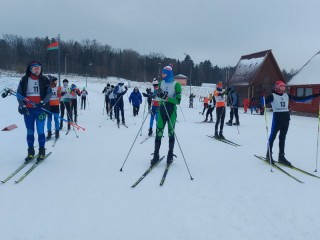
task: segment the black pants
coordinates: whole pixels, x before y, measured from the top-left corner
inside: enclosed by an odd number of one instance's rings
[[[105,97],[105,101],[106,113],[109,114],[110,109],[110,105],[109,104],[110,100],[109,97]]]
[[[228,122],[232,123],[233,119],[233,118],[235,115],[236,123],[239,123],[239,119],[238,108],[232,107],[230,111],[230,121]]]
[[[64,118],[65,112],[65,108],[67,113],[67,118],[68,122],[72,122],[72,118],[71,107],[70,102],[61,102],[60,105],[60,110],[61,118],[63,118]],[[62,128],[63,124],[63,120],[61,119],[60,122],[60,129]],[[68,124],[68,129],[71,129],[70,124]]]
[[[118,112],[121,112],[122,122],[125,123],[124,112],[124,105],[123,100],[119,100],[119,102],[116,98],[115,101],[117,102],[115,106],[115,116],[117,120],[117,123],[121,122],[120,121],[120,115],[119,117],[120,113]]]
[[[133,116],[134,116],[138,115],[139,111],[140,105],[134,106],[133,104]]]
[[[272,153],[273,144],[278,132],[280,131],[279,138],[279,154],[284,154],[285,145],[285,141],[289,126],[289,121],[291,120],[284,120],[280,121],[274,116],[273,118],[271,130],[269,140],[270,152]]]
[[[77,123],[77,99],[71,99],[71,119],[73,114],[74,118],[73,119],[75,123],[76,121]]]
[[[210,120],[214,119],[213,118],[212,113],[215,107],[211,107],[213,108],[209,107],[206,114],[206,120],[208,120],[208,116],[210,115]]]
[[[81,109],[85,109],[86,107],[86,97],[81,97]]]
[[[216,117],[215,132],[219,131],[218,130],[219,124],[220,122],[220,132],[224,131],[223,130],[225,115],[225,106],[221,107],[217,107],[216,110]]]

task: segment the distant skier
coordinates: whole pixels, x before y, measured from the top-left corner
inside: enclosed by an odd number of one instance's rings
[[[139,112],[140,105],[142,102],[142,96],[137,87],[136,86],[130,95],[129,98],[129,103],[132,103],[133,111],[133,116],[137,116]]]
[[[216,138],[225,139],[223,132],[224,121],[226,112],[225,101],[225,95],[227,92],[223,89],[223,85],[221,81],[220,80],[216,86],[216,90],[214,91],[214,95],[216,102],[216,118],[215,131],[215,135],[214,135]],[[220,125],[220,130],[218,134],[219,123]]]
[[[151,161],[151,165],[156,164],[159,160],[159,150],[161,145],[161,141],[166,123],[168,123],[169,149],[167,156],[167,164],[171,164],[173,161],[173,152],[175,140],[175,134],[174,134],[177,115],[177,109],[176,105],[180,104],[181,100],[181,84],[174,80],[173,71],[171,66],[165,66],[162,71],[162,76],[163,80],[159,84],[159,88],[156,100],[160,101],[159,115],[158,117],[154,151],[153,158]]]
[[[119,125],[120,121],[120,113],[121,111],[122,123],[123,124],[125,124],[124,110],[124,106],[123,95],[125,95],[128,89],[126,86],[124,88],[124,82],[121,78],[118,84],[114,89],[113,92],[115,95],[115,116],[117,120],[117,124]]]
[[[60,103],[61,91],[57,84],[58,79],[55,77],[53,77],[50,81],[51,88],[52,92],[52,95],[50,99],[49,106],[49,111],[54,114],[53,119],[54,117],[55,129],[55,137],[56,139],[59,138],[59,119],[60,109],[59,107]],[[46,138],[47,140],[51,139],[52,135],[52,114],[48,113],[47,114],[48,118],[47,119],[47,127],[48,133]]]
[[[111,121],[112,119],[112,113],[113,111],[115,116],[114,104],[115,106],[115,94],[113,93],[114,87],[114,85],[111,85],[109,95],[108,94],[109,100],[110,109],[109,112]]]
[[[109,114],[110,108],[110,96],[109,98],[110,93],[113,89],[110,88],[110,84],[108,82],[106,86],[103,90],[102,93],[106,94],[105,95],[105,101],[106,113]]]
[[[37,129],[39,146],[39,153],[36,161],[42,161],[45,157],[45,142],[46,142],[44,130],[45,124],[46,114],[45,110],[40,109],[45,107],[49,101],[52,94],[50,83],[47,77],[42,75],[42,66],[38,61],[33,61],[28,64],[25,75],[21,79],[18,86],[17,93],[36,104],[35,106],[29,102],[17,98],[19,103],[19,113],[24,115],[24,120],[27,130],[28,155],[25,159],[26,163],[27,162],[33,159],[35,155],[34,143],[35,137],[34,138],[35,124]]]
[[[215,99],[212,94],[209,94],[208,103],[208,107],[207,107],[208,109],[206,115],[206,119],[203,121],[206,122],[208,121],[209,114],[210,115],[210,119],[209,122],[213,122],[213,118],[212,113],[215,107],[216,103]]]
[[[66,79],[63,80],[63,85],[61,88],[60,108],[60,114],[62,119],[64,117],[65,111],[66,110],[68,122],[72,122],[71,103],[70,104],[71,93],[70,95],[71,90],[68,85],[68,80]],[[61,118],[60,122],[60,131],[63,127],[63,121]],[[68,130],[72,129],[71,128],[70,124],[68,123],[67,126]]]
[[[280,132],[279,137],[279,156],[278,161],[283,164],[291,166],[291,164],[285,157],[285,141],[289,125],[290,118],[289,107],[288,109],[289,100],[300,102],[305,102],[314,98],[320,96],[320,93],[307,96],[300,97],[289,94],[286,93],[286,85],[284,81],[278,80],[275,84],[275,89],[265,100],[266,104],[271,103],[273,112],[273,117],[271,130],[268,142],[269,149],[267,149],[267,153],[266,157],[267,161],[271,161],[272,164],[274,164],[274,160],[272,156],[272,152],[273,144],[278,132]],[[268,154],[270,150],[270,155]]]
[[[189,108],[193,108],[194,99],[196,96],[196,94],[195,96],[192,92],[189,97]]]
[[[86,107],[86,101],[88,93],[88,92],[84,86],[83,89],[80,94],[81,94],[81,109],[84,109],[85,111]]]
[[[159,108],[159,101],[158,101],[154,99],[152,106],[150,110],[150,121],[148,133],[148,136],[151,136],[153,133],[153,123],[155,119],[157,123]],[[152,94],[152,98],[156,98],[159,87],[158,84],[159,84],[157,79],[154,78],[152,82],[152,84],[154,88],[154,90]]]
[[[77,96],[81,96],[80,90],[79,90],[75,84],[71,84],[71,86],[70,90],[72,91],[70,93],[71,97],[70,95],[71,103],[71,116],[73,116],[73,122],[77,123]]]
[[[151,88],[147,88],[146,91],[146,93],[142,93],[143,97],[146,97],[147,98],[148,108],[149,110],[151,107],[152,98],[153,94]],[[155,79],[154,77],[153,81],[157,81],[156,77]]]
[[[239,109],[239,98],[237,93],[234,88],[235,87],[231,87],[226,91],[228,91],[228,95],[227,100],[230,107],[230,119],[226,124],[230,126],[235,125],[240,125],[239,118],[238,107]],[[233,117],[235,116],[236,123],[233,123]]]

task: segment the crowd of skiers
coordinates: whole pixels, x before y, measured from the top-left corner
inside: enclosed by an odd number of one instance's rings
[[[38,162],[45,158],[45,142],[53,136],[52,119],[54,119],[55,138],[59,139],[59,132],[63,127],[63,121],[67,122],[67,129],[71,129],[71,123],[77,123],[77,97],[81,97],[81,109],[85,109],[88,93],[84,87],[81,92],[74,83],[69,86],[69,81],[64,78],[62,86],[58,86],[56,77],[48,78],[42,75],[42,67],[40,63],[32,60],[27,67],[26,73],[20,81],[17,92],[17,96],[19,104],[19,113],[23,114],[27,132],[28,155],[25,159],[26,163],[35,157],[34,140],[35,125],[37,129],[39,146]],[[156,78],[152,80],[153,89],[147,88],[146,93],[141,93],[136,86],[127,99],[132,106],[133,117],[138,116],[143,95],[148,103],[148,112],[150,116],[148,135],[153,136],[153,124],[156,120],[156,130],[153,157],[151,161],[151,167],[159,162],[159,151],[165,126],[168,126],[169,147],[167,157],[167,163],[171,164],[174,156],[175,134],[175,125],[177,117],[177,106],[181,101],[181,84],[174,80],[172,66],[165,66],[162,70],[161,80]],[[290,117],[288,106],[289,100],[298,101],[306,101],[320,96],[320,93],[302,97],[294,96],[286,93],[286,86],[284,81],[280,80],[276,82],[275,89],[267,98],[263,97],[264,105],[270,103],[273,110],[273,121],[267,148],[266,159],[274,164],[272,153],[273,143],[279,131],[279,162],[290,166],[291,164],[285,157],[284,147],[286,135],[288,130]],[[214,130],[214,137],[221,140],[225,140],[223,133],[226,105],[230,105],[230,117],[226,124],[230,126],[234,125],[239,126],[239,96],[233,87],[224,89],[221,80],[216,85],[216,89],[206,97],[202,98],[204,106],[202,116],[207,109],[204,122],[213,122],[212,112],[216,109],[216,116]],[[111,120],[114,116],[119,127],[121,113],[121,122],[125,126],[124,105],[123,97],[129,89],[121,78],[116,86],[107,84],[102,92],[105,96],[104,104],[106,112]],[[195,96],[192,92],[189,97],[189,107],[192,108]],[[47,136],[45,136],[45,123],[47,115]],[[66,113],[67,120],[64,119]]]

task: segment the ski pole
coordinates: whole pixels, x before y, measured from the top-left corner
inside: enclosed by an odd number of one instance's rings
[[[185,122],[186,122],[186,119],[182,110],[181,106],[179,104],[179,107],[180,109]]]
[[[105,108],[106,106],[106,102],[104,97],[104,99],[103,112],[103,116],[104,114]]]
[[[191,175],[188,165],[184,156],[184,154],[181,147],[177,136],[174,129],[171,119],[169,116],[167,109],[165,105],[165,103],[163,103],[164,108],[166,112],[167,116],[169,120],[169,122],[173,130],[174,136],[177,141],[178,145],[184,160],[186,166],[190,177],[190,180],[193,180],[194,179]]]
[[[266,105],[265,96],[263,96],[264,112],[265,121],[266,125],[266,132],[267,140],[268,144],[267,144],[269,156],[269,159],[270,169],[271,167],[270,171],[273,172],[273,169],[271,161],[272,156],[271,153],[269,138],[268,127],[266,112]]]
[[[67,115],[71,121],[72,123],[73,121],[72,114],[72,110],[70,105],[70,113],[68,112],[68,108],[66,106],[64,101],[63,104],[66,110]],[[79,138],[79,137],[76,132],[75,129],[74,125],[73,127],[72,125],[73,129],[73,131],[74,131],[77,138]],[[71,117],[70,115],[71,112]]]
[[[7,88],[4,90],[6,91],[6,95],[10,94],[15,96],[21,100],[25,101],[29,103],[33,106],[35,107],[37,105],[34,102],[26,98],[15,91],[11,89]],[[56,113],[53,113],[43,107],[39,109],[41,109],[46,112],[53,115],[53,116],[57,116],[57,117],[65,122],[66,122],[72,126],[76,127],[78,129],[82,129],[83,131],[86,129],[78,125],[63,118]],[[2,95],[4,95],[3,93]]]
[[[318,128],[317,139],[317,143],[316,158],[316,168],[314,172],[317,172],[318,162],[318,154],[319,144],[319,140],[320,124],[320,100],[319,102],[319,106],[318,121]]]
[[[142,122],[144,118],[146,105],[146,99],[147,101],[146,97],[144,103],[144,108]],[[142,135],[142,130],[141,128],[140,135],[141,137]]]
[[[132,149],[136,141],[143,126],[148,116],[147,114],[143,121],[139,130],[138,131],[138,132],[133,142],[127,155],[121,167],[120,171],[122,172],[122,170],[125,164]]]
[[[88,103],[88,107],[90,111],[90,108],[89,99],[87,95],[87,99],[86,99]]]

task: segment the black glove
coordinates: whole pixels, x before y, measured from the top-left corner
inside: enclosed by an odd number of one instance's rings
[[[157,92],[157,97],[164,99],[166,99],[168,96],[168,94],[164,92],[160,91]]]
[[[44,107],[44,103],[42,100],[41,102],[36,104],[36,107],[40,109]]]
[[[28,110],[26,106],[25,105],[23,106],[19,106],[18,111],[20,114],[28,114]]]

